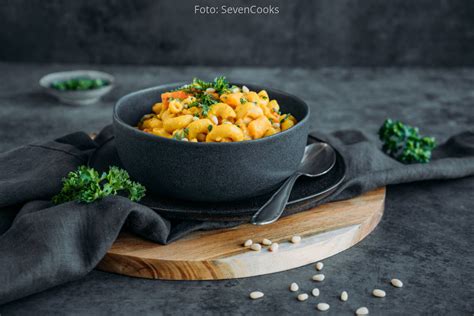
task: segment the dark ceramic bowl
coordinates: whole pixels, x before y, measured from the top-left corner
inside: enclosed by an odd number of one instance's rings
[[[154,194],[195,201],[228,201],[248,198],[267,193],[273,190],[296,170],[303,156],[309,128],[309,109],[305,102],[298,98],[283,92],[255,85],[245,84],[252,91],[266,90],[271,99],[276,99],[280,105],[282,113],[291,113],[299,121],[294,127],[282,132],[262,139],[227,143],[197,143],[180,141],[156,136],[139,130],[135,127],[142,116],[151,112],[152,105],[160,100],[160,94],[184,85],[182,83],[165,85],[134,92],[121,98],[114,107],[113,121],[117,151],[123,164],[133,179],[145,185],[148,191]]]

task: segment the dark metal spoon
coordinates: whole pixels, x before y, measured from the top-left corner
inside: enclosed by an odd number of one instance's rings
[[[332,169],[336,161],[336,156],[335,152],[331,146],[325,143],[314,143],[306,146],[303,158],[297,171],[283,183],[283,184],[263,206],[255,213],[251,219],[251,223],[257,225],[263,225],[272,223],[279,219],[288,201],[291,191],[296,180],[301,176],[315,177],[323,175]]]

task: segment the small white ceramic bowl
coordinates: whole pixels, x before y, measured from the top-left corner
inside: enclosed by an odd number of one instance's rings
[[[64,103],[75,105],[88,105],[96,103],[101,97],[110,92],[114,84],[114,76],[104,72],[89,70],[78,70],[74,71],[57,72],[46,75],[40,79],[39,83],[45,90],[49,94],[54,96]],[[84,78],[101,79],[110,82],[107,86],[89,90],[70,91],[63,91],[52,88],[51,85],[55,82],[76,78]]]

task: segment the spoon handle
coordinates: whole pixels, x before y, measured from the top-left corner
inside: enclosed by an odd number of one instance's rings
[[[284,182],[283,184],[263,206],[253,215],[251,219],[251,223],[255,225],[263,225],[272,223],[279,219],[284,210],[295,182],[301,174],[299,173],[295,173]]]

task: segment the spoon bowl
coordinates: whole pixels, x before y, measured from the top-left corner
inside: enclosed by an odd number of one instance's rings
[[[325,174],[331,170],[334,165],[336,161],[336,156],[335,152],[331,146],[326,143],[314,143],[305,147],[304,154],[300,165],[298,168],[297,173],[310,177],[316,177]]]
[[[301,162],[296,172],[283,183],[283,184],[261,208],[255,213],[251,219],[251,223],[257,225],[263,225],[272,223],[279,219],[284,210],[294,184],[300,176],[317,177],[325,174],[333,168],[336,162],[336,154],[334,150],[330,145],[320,142],[322,143],[314,143],[305,147],[305,151]]]

